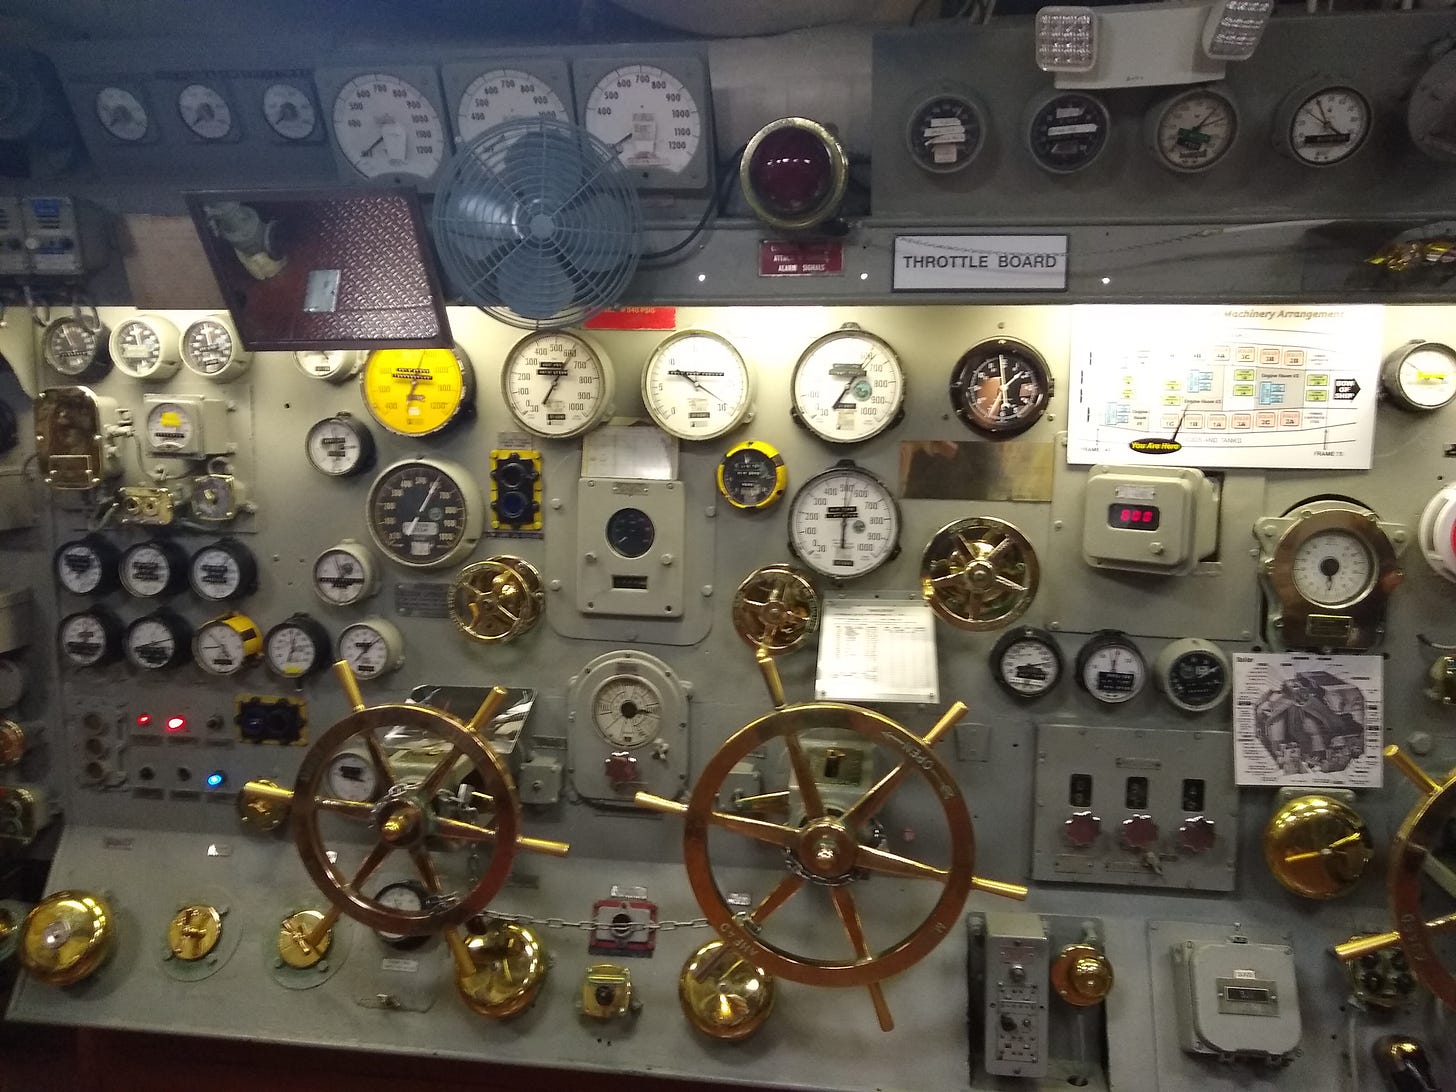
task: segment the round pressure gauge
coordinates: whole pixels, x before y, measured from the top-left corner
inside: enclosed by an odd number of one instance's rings
[[[1041,697],[1056,686],[1063,674],[1063,659],[1054,637],[1048,631],[1024,625],[1009,631],[998,640],[991,653],[992,676],[1005,692],[1016,699],[1029,700]]]
[[[6,710],[14,708],[24,697],[26,682],[24,670],[16,661],[0,657],[0,709]]]
[[[232,601],[250,595],[257,589],[258,565],[252,552],[240,542],[232,539],[222,539],[198,550],[192,557],[188,569],[189,583],[194,594],[203,599],[214,602]]]
[[[397,627],[383,618],[372,618],[348,626],[340,633],[336,648],[338,659],[347,661],[357,677],[366,681],[397,669],[404,661],[403,639]]]
[[[1111,705],[1127,702],[1141,692],[1147,680],[1147,665],[1139,649],[1126,634],[1115,630],[1102,630],[1092,635],[1079,651],[1075,666],[1077,680],[1080,686],[1097,701]]]
[[[146,109],[136,94],[124,88],[109,85],[98,92],[95,99],[95,108],[98,119],[104,130],[114,139],[128,143],[141,142],[149,136],[150,120]]]
[[[429,179],[438,171],[445,149],[445,131],[434,105],[423,92],[399,77],[385,72],[359,75],[345,83],[336,96],[332,113],[334,138],[345,161],[367,179],[397,174]]]
[[[378,772],[366,751],[345,750],[337,753],[329,761],[324,772],[324,784],[329,795],[334,798],[354,802],[372,802],[378,799],[381,790]]]
[[[414,914],[425,912],[429,895],[427,889],[418,881],[406,880],[386,884],[374,896],[374,901],[390,910]],[[376,929],[376,935],[387,944],[398,950],[407,951],[416,949],[428,943],[431,938],[428,934],[420,935],[398,934]]]
[[[1015,339],[997,337],[977,344],[960,357],[953,369],[950,381],[950,400],[956,415],[972,429],[997,437],[1011,436],[1026,431],[1040,419],[1046,410],[1053,386],[1049,369],[1041,354],[1029,345]]]
[[[324,626],[306,613],[299,612],[269,629],[264,639],[265,664],[276,676],[286,679],[301,679],[323,670],[328,664],[332,649],[332,643]]]
[[[131,378],[148,381],[160,381],[171,377],[180,367],[178,330],[170,321],[160,316],[140,315],[123,321],[112,330],[109,343],[109,352],[118,369]]]
[[[1376,560],[1366,542],[1354,532],[1337,528],[1331,528],[1311,534],[1295,551],[1291,561],[1290,574],[1295,590],[1307,601],[1323,607],[1341,606],[1358,600],[1368,591],[1375,579],[1377,568]]]
[[[52,320],[45,328],[41,341],[42,357],[51,368],[68,378],[80,381],[94,381],[104,377],[110,371],[112,364],[109,352],[110,331],[98,321],[88,322],[75,316],[61,316]]]
[[[229,382],[245,372],[251,363],[251,354],[242,348],[235,326],[227,316],[215,315],[196,320],[187,327],[181,339],[181,355],[184,364],[195,373],[217,382]]]
[[[988,130],[987,118],[983,106],[973,97],[963,92],[949,92],[930,96],[912,110],[906,125],[906,139],[912,160],[921,168],[929,172],[942,174],[956,172],[968,166],[984,147]]]
[[[588,131],[606,144],[619,148],[619,159],[628,169],[679,175],[689,168],[705,135],[700,108],[690,91],[677,77],[657,65],[637,64],[616,68],[601,77],[587,96],[584,122]]]
[[[1145,132],[1146,141],[1160,164],[1174,171],[1192,173],[1203,171],[1220,162],[1233,146],[1238,132],[1238,112],[1234,101],[1222,87],[1202,86],[1183,90],[1155,104],[1146,117]]]
[[[1456,398],[1456,351],[1442,343],[1416,340],[1400,348],[1386,358],[1380,375],[1384,389],[1397,403],[1408,409],[1426,411],[1442,408]]]
[[[484,72],[471,81],[462,94],[458,106],[455,129],[459,142],[469,141],[487,129],[509,120],[540,117],[567,122],[571,120],[568,110],[558,94],[546,81],[523,70],[503,67]]]
[[[641,388],[643,403],[656,425],[671,435],[684,440],[705,440],[717,438],[733,430],[751,416],[752,377],[742,356],[725,338],[707,331],[688,330],[672,334],[655,348],[642,371]]]
[[[377,568],[371,555],[359,544],[351,540],[344,540],[337,545],[323,551],[315,560],[312,570],[312,580],[315,592],[327,603],[333,606],[351,606],[377,593],[379,582]]]
[[[56,551],[54,557],[54,569],[57,581],[64,589],[74,595],[101,596],[115,589],[119,583],[118,571],[121,553],[117,546],[98,534],[87,534],[81,538],[63,543]]]
[[[816,340],[800,355],[791,380],[792,415],[796,421],[824,440],[841,444],[869,440],[900,420],[905,394],[905,374],[898,356],[886,342],[849,324]]]
[[[370,412],[383,427],[398,435],[415,438],[438,434],[471,411],[474,394],[474,370],[462,350],[436,349],[378,349],[369,355],[361,378],[363,399]]]
[[[310,95],[302,88],[293,84],[278,82],[269,85],[264,91],[262,101],[262,112],[269,126],[279,137],[289,141],[306,141],[314,135],[317,125],[317,114]]]
[[[1073,173],[1091,165],[1107,146],[1111,123],[1109,111],[1099,98],[1083,91],[1052,91],[1033,101],[1027,114],[1025,137],[1028,149],[1035,163],[1048,172],[1059,174]]]
[[[733,507],[744,510],[763,510],[772,507],[781,500],[786,489],[788,477],[783,457],[773,446],[761,441],[752,440],[740,443],[729,449],[719,464],[717,471],[717,484],[720,493]]]
[[[352,378],[361,370],[368,354],[362,350],[299,350],[294,355],[297,366],[305,375],[331,383],[340,383]]]
[[[158,670],[176,667],[187,661],[191,652],[192,630],[186,620],[174,612],[163,609],[137,619],[127,627],[124,638],[124,650],[127,661],[134,667],[144,670]]]
[[[900,512],[890,490],[867,471],[846,460],[810,479],[796,493],[789,510],[789,546],[800,560],[819,574],[841,580],[863,576],[891,561],[899,552]]]
[[[188,586],[188,558],[186,552],[178,543],[165,539],[153,539],[136,544],[126,549],[121,556],[119,571],[121,584],[129,595],[139,598],[150,598],[173,594]]]
[[[447,565],[468,553],[480,536],[483,520],[481,495],[477,483],[462,466],[430,459],[400,461],[383,470],[370,489],[366,507],[366,521],[373,540],[392,561],[414,568],[437,568]]]
[[[200,83],[192,83],[183,88],[177,97],[177,111],[190,132],[200,140],[209,141],[223,140],[233,132],[233,117],[231,108],[222,93],[214,87]]]
[[[229,613],[209,621],[200,626],[193,638],[193,656],[198,665],[209,674],[220,677],[235,676],[256,659],[262,651],[263,643],[261,632],[254,621],[241,613]]]
[[[582,335],[563,331],[547,331],[530,334],[510,349],[500,376],[504,403],[517,423],[533,434],[551,438],[569,438],[590,430],[610,414],[615,390],[615,377],[610,361],[600,347]]]
[[[1216,644],[1200,638],[1187,638],[1171,642],[1160,653],[1154,662],[1154,678],[1159,689],[1173,705],[1187,712],[1204,712],[1221,704],[1228,695],[1232,681],[1230,659]]]
[[[308,459],[315,469],[331,477],[348,477],[369,469],[374,463],[375,445],[372,435],[363,423],[345,411],[331,417],[322,419],[311,426],[307,434],[305,446]]]
[[[1364,145],[1373,127],[1373,117],[1370,103],[1360,91],[1345,85],[1330,85],[1318,82],[1298,87],[1283,100],[1276,111],[1273,134],[1277,148],[1306,166],[1317,167],[1333,166],[1350,158]]]
[[[122,654],[124,628],[120,619],[109,609],[96,607],[69,615],[62,619],[58,627],[58,644],[62,659],[73,668],[88,668],[116,661]]]
[[[662,696],[650,680],[638,675],[616,674],[606,678],[597,687],[590,700],[592,723],[600,735],[613,747],[630,751],[644,745],[659,737],[662,725]]]
[[[200,445],[199,424],[195,411],[195,403],[182,401],[163,401],[150,405],[144,426],[148,451],[160,454],[191,454],[197,452]]]

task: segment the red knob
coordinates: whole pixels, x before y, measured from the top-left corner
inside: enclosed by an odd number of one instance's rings
[[[1201,854],[1211,850],[1217,841],[1216,822],[1200,815],[1188,818],[1178,827],[1177,841],[1180,848],[1189,853]]]
[[[1140,851],[1151,849],[1158,841],[1160,834],[1159,827],[1151,815],[1137,814],[1122,821],[1120,833],[1120,839],[1123,845],[1130,849]]]
[[[1090,811],[1077,811],[1064,820],[1062,831],[1064,840],[1070,845],[1076,848],[1088,848],[1096,842],[1101,832],[1101,818]]]
[[[613,787],[618,789],[641,783],[637,759],[627,751],[618,751],[609,754],[604,763],[606,776]]]

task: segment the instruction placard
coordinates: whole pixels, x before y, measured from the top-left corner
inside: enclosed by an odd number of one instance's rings
[[[934,616],[928,603],[918,598],[911,600],[826,600],[821,621],[815,699],[851,702],[869,701],[935,703],[939,698]]]

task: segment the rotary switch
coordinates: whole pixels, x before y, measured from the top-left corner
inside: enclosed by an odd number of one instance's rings
[[[1121,842],[1126,848],[1140,852],[1152,850],[1156,845],[1160,836],[1159,827],[1151,815],[1138,814],[1125,819],[1121,824],[1119,837]]]
[[[33,908],[22,925],[19,952],[21,964],[37,980],[51,985],[68,986],[90,977],[104,964],[114,948],[115,936],[114,916],[107,902],[100,896],[85,892],[68,890],[49,895]]]
[[[1177,844],[1183,851],[1194,854],[1203,854],[1212,849],[1217,840],[1216,823],[1205,816],[1200,815],[1188,818],[1181,823],[1177,832]]]
[[[1075,848],[1086,849],[1095,844],[1101,833],[1102,821],[1100,817],[1089,811],[1077,811],[1070,816],[1063,822],[1063,837],[1066,843]]]

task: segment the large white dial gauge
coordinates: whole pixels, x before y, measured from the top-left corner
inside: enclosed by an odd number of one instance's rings
[[[822,439],[843,444],[869,440],[895,423],[901,414],[905,393],[905,376],[899,357],[885,341],[850,324],[813,342],[798,359],[791,382],[792,411],[796,420]]]
[[[440,166],[445,148],[445,131],[434,106],[422,91],[395,75],[369,72],[347,81],[337,94],[333,108],[333,135],[346,161],[367,179],[393,174],[406,174],[430,179]]]
[[[846,460],[810,479],[795,495],[789,510],[789,545],[803,563],[824,576],[841,579],[863,576],[883,566],[899,552],[900,515],[897,504],[887,487],[871,474]]]
[[[1369,548],[1362,539],[1350,531],[1330,529],[1312,535],[1302,543],[1293,555],[1290,573],[1295,589],[1307,600],[1320,606],[1331,607],[1350,603],[1365,593],[1374,579],[1376,562]]]
[[[183,88],[178,96],[177,107],[180,117],[189,130],[201,140],[212,141],[226,139],[233,131],[233,113],[223,94],[214,87],[201,83],[192,83]]]
[[[1369,101],[1361,92],[1350,86],[1320,86],[1304,85],[1285,98],[1276,112],[1274,135],[1278,148],[1307,166],[1322,167],[1341,163],[1356,153],[1365,144],[1373,125],[1373,115]]]
[[[603,738],[613,746],[630,750],[650,742],[659,736],[662,722],[662,697],[647,679],[633,675],[615,675],[602,682],[591,698],[591,713],[594,725]]]
[[[753,378],[744,359],[724,337],[705,331],[687,330],[671,335],[653,351],[642,373],[642,399],[650,415],[659,428],[683,440],[709,440],[725,435],[751,416]]]
[[[157,381],[170,378],[180,367],[180,336],[175,325],[163,317],[154,315],[139,315],[120,322],[112,331],[109,342],[109,352],[117,368],[131,378],[148,381]]]
[[[554,438],[572,437],[591,429],[610,413],[616,383],[610,360],[598,346],[581,335],[563,331],[533,333],[516,344],[508,354],[502,372],[502,395],[508,409],[520,426],[537,435]]]
[[[372,618],[346,626],[340,634],[336,646],[337,658],[348,662],[357,677],[364,679],[372,679],[398,668],[404,661],[403,638],[396,626],[382,618]]]
[[[1226,92],[1216,87],[1204,86],[1184,90],[1154,105],[1147,118],[1146,136],[1157,160],[1171,170],[1186,173],[1198,172],[1210,168],[1220,161],[1233,146],[1238,130],[1238,112],[1233,100]]]
[[[699,106],[690,90],[677,77],[654,64],[634,64],[615,68],[601,77],[587,96],[584,123],[590,133],[619,151],[619,159],[628,169],[640,171],[654,170],[671,175],[680,175],[690,167],[704,137],[704,125]]]
[[[143,141],[149,136],[150,120],[146,110],[136,94],[122,87],[105,86],[96,94],[95,108],[98,119],[104,130],[116,140],[131,143]]]
[[[517,68],[503,67],[481,73],[466,87],[458,103],[456,133],[461,142],[468,141],[494,125],[513,119],[542,117],[562,121],[571,121],[565,105],[555,90],[545,81],[529,72]]]
[[[278,136],[290,141],[308,140],[315,132],[317,124],[317,115],[312,101],[307,91],[300,87],[289,83],[279,82],[268,86],[263,93],[262,106],[263,114],[270,127]]]

